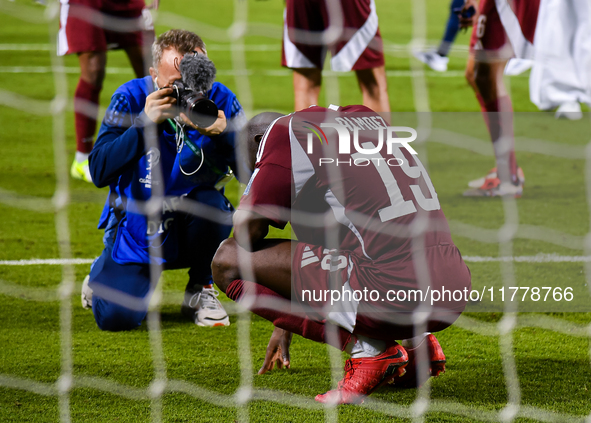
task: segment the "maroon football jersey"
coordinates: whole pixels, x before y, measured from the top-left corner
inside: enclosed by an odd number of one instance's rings
[[[279,118],[267,130],[259,147],[256,166],[239,208],[253,210],[271,220],[276,227],[284,227],[289,220],[299,241],[317,245],[332,246],[337,239],[339,249],[352,251],[371,260],[383,260],[399,255],[409,255],[413,237],[424,232],[423,247],[452,243],[448,227],[431,180],[421,162],[404,144],[392,142],[389,153],[387,143],[387,124],[382,117],[364,106],[349,106],[334,110],[313,106],[308,109]],[[420,225],[413,225],[420,216]]]
[[[144,8],[145,4],[144,0],[68,0],[67,3],[70,4],[77,4],[82,5],[108,13],[111,12],[120,12],[125,11],[140,10]]]
[[[506,58],[516,57],[521,58],[533,58],[533,47],[540,5],[540,0],[515,0],[511,2],[498,3],[494,0],[482,0],[479,4],[478,15],[472,33],[470,44],[471,52],[482,51],[488,55],[495,52]],[[499,5],[503,6],[500,10]]]

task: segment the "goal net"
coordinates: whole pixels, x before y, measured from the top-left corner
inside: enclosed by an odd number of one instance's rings
[[[462,330],[498,340],[507,399],[502,409],[485,409],[449,395],[446,399],[432,397],[430,383],[420,386],[412,403],[404,405],[370,397],[360,406],[387,416],[424,422],[430,413],[462,417],[469,421],[514,421],[519,418],[552,422],[591,422],[591,416],[563,413],[524,403],[513,341],[522,327],[536,328],[584,339],[591,338],[591,324],[576,323],[562,316],[566,311],[589,312],[591,261],[588,233],[573,234],[552,220],[561,220],[561,215],[548,216],[546,221],[523,223],[522,213],[561,198],[543,200],[545,188],[533,182],[531,186],[532,200],[505,198],[492,204],[480,200],[473,209],[495,209],[495,220],[477,225],[471,216],[464,221],[457,209],[465,203],[451,191],[460,189],[452,180],[464,176],[453,172],[454,166],[438,155],[451,151],[457,152],[458,168],[468,169],[494,157],[481,114],[464,112],[433,112],[432,81],[436,78],[463,78],[463,72],[454,71],[438,76],[411,58],[409,70],[389,69],[387,74],[390,87],[410,82],[414,112],[394,112],[389,117],[390,121],[416,130],[417,138],[413,145],[437,188],[444,185],[442,196],[454,217],[449,220],[452,236],[462,240],[464,259],[473,270],[472,289],[479,294],[469,298],[468,312],[453,324]],[[255,299],[245,298],[240,305],[224,302],[226,309],[235,319],[240,370],[238,389],[231,395],[216,392],[185,380],[168,377],[160,313],[166,294],[158,280],[153,280],[147,320],[153,375],[149,386],[142,388],[122,384],[108,378],[92,377],[74,371],[73,319],[72,298],[79,295],[81,285],[75,276],[75,266],[91,264],[93,258],[78,258],[72,250],[72,217],[68,211],[68,205],[80,200],[71,190],[68,171],[68,147],[66,141],[66,119],[72,108],[71,90],[68,86],[67,75],[73,72],[55,52],[59,25],[60,3],[52,0],[42,7],[31,2],[0,0],[1,19],[12,19],[34,24],[45,23],[49,32],[49,44],[0,43],[0,49],[49,51],[50,66],[10,66],[0,63],[0,72],[6,75],[13,73],[52,73],[55,96],[49,101],[24,96],[16,89],[0,89],[0,105],[29,115],[50,116],[53,124],[46,137],[53,142],[55,190],[50,199],[0,187],[0,204],[11,208],[54,213],[55,245],[60,257],[44,260],[29,257],[0,261],[0,266],[61,266],[61,284],[55,289],[19,285],[16,281],[0,280],[0,294],[5,297],[38,301],[59,302],[60,350],[60,378],[50,384],[0,370],[0,387],[31,392],[39,395],[59,398],[60,422],[71,422],[71,399],[73,390],[90,388],[134,400],[150,400],[152,422],[164,421],[163,398],[167,393],[179,392],[216,406],[236,408],[239,422],[250,422],[249,402],[261,400],[307,410],[323,410],[326,422],[339,421],[338,407],[316,403],[312,398],[286,391],[255,388],[254,381],[250,311]],[[261,23],[251,14],[252,1],[234,0],[232,7],[233,20],[230,26],[223,28],[167,10],[165,4],[152,14],[157,27],[180,27],[217,41],[208,45],[208,50],[227,49],[230,60],[218,65],[218,75],[231,82],[248,118],[264,110],[257,98],[262,89],[252,82],[261,78],[290,77],[291,71],[279,68],[259,70],[248,59],[252,52],[268,52],[279,58],[283,28],[278,24]],[[515,113],[515,124],[540,135],[532,137],[516,135],[516,149],[525,160],[538,160],[550,173],[577,167],[581,184],[574,190],[589,207],[591,194],[591,128],[586,120],[586,126],[567,127],[543,113]],[[405,7],[411,12],[410,41],[402,43],[384,36],[385,60],[408,60],[414,51],[426,49],[433,41],[427,38],[428,0],[412,0]],[[350,93],[342,88],[343,74],[325,69],[323,75],[324,105],[344,105]],[[342,377],[342,354],[337,349],[327,346],[333,389]],[[145,215],[158,214],[165,196],[161,189],[154,189],[144,208]],[[186,212],[213,221],[219,219],[208,210],[188,206]],[[427,311],[420,309],[412,316],[418,334],[423,331]],[[310,226],[326,233],[326,239],[337,236],[338,230],[310,220]],[[454,56],[467,57],[467,48],[460,46],[451,51]],[[254,277],[250,263],[243,261],[242,274]],[[582,268],[581,274],[547,276],[544,272],[575,272]],[[480,319],[478,313],[495,313],[501,319]],[[250,43],[248,37],[268,38],[265,44]],[[281,311],[287,306],[281,302],[267,304]],[[329,29],[338,33],[344,29],[337,25]],[[528,266],[528,276],[522,276],[522,266]],[[262,357],[266,345],[256,345]],[[389,4],[381,1],[377,7],[387,9]],[[157,143],[153,133],[146,142]],[[544,331],[539,334],[540,345],[544,343]],[[520,245],[516,250],[516,240],[529,241]],[[574,139],[585,142],[565,142],[564,138]],[[581,227],[588,227],[589,222],[581,220]],[[292,216],[301,221],[307,217]],[[531,280],[537,274],[541,280]]]

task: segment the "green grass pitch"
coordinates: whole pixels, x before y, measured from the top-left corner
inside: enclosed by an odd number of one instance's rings
[[[513,264],[515,286],[574,286],[576,299],[572,308],[538,310],[555,312],[519,315],[533,324],[514,330],[512,349],[518,378],[507,377],[501,353],[504,344],[498,334],[469,329],[465,323],[437,334],[448,358],[447,373],[431,382],[430,396],[438,406],[423,417],[426,422],[471,422],[507,406],[508,386],[518,381],[523,409],[547,413],[546,421],[564,421],[576,416],[582,421],[591,411],[591,376],[589,338],[580,335],[591,321],[584,263],[520,262]],[[51,66],[51,50],[19,51],[1,48],[8,45],[49,44],[47,23],[31,23],[45,8],[29,0],[0,1],[0,260],[59,258],[55,216],[46,209],[56,187],[52,117],[35,113],[34,107],[7,107],[7,93],[47,102],[55,97],[55,75],[41,68]],[[589,231],[589,204],[585,182],[585,146],[591,138],[589,119],[578,122],[556,122],[550,114],[539,113],[529,101],[527,76],[508,79],[516,113],[517,159],[526,172],[527,184],[522,198],[516,202],[520,229],[509,253],[518,256],[532,256],[540,253],[567,256],[583,256],[584,237]],[[421,148],[456,243],[465,256],[495,257],[500,254],[499,244],[481,242],[470,234],[473,227],[493,233],[505,224],[505,206],[499,200],[462,198],[466,182],[480,176],[493,165],[492,151],[478,105],[463,77],[469,34],[459,34],[450,62],[450,72],[444,76],[425,72],[433,124],[438,129]],[[163,422],[234,422],[246,411],[252,422],[316,422],[326,417],[323,408],[307,409],[266,400],[253,400],[242,410],[220,403],[231,398],[241,384],[240,360],[245,358],[237,343],[238,319],[233,315],[230,328],[201,329],[180,317],[180,303],[187,276],[185,271],[170,271],[163,275],[162,344],[167,379],[189,382],[221,400],[214,404],[184,393],[166,392],[160,402]],[[7,381],[22,380],[45,384],[54,384],[61,374],[60,305],[56,290],[62,279],[61,266],[0,266],[0,422],[54,422],[60,419],[58,397],[6,387]],[[89,265],[75,266],[77,286],[71,297],[73,374],[90,382],[71,391],[69,406],[73,422],[148,422],[153,418],[154,406],[147,398],[136,400],[129,397],[151,385],[155,369],[147,325],[127,333],[105,333],[97,329],[92,314],[80,307],[79,289]],[[290,112],[293,102],[291,75],[280,68],[280,42],[283,1],[248,1],[248,22],[266,24],[255,36],[246,36],[246,64],[254,109]],[[331,371],[326,347],[301,338],[293,339],[292,369],[256,376],[272,327],[270,323],[252,315],[250,334],[253,387],[282,393],[284,400],[313,397],[331,387]],[[158,34],[175,25],[174,15],[188,18],[177,22],[200,22],[194,29],[204,38],[220,73],[218,79],[240,95],[240,79],[235,77],[229,43],[212,38],[210,27],[226,29],[234,22],[233,1],[162,0]],[[80,181],[70,181],[71,199],[68,216],[73,258],[93,258],[102,250],[102,233],[95,228],[107,192]],[[412,126],[416,109],[410,57],[390,49],[386,59],[391,106],[402,125]],[[376,0],[385,46],[409,44],[413,31],[411,0]],[[113,91],[133,76],[123,52],[110,52],[108,58],[109,69],[101,97],[101,106],[105,108]],[[335,412],[339,422],[411,421],[366,407],[340,405]],[[505,267],[497,262],[470,262],[474,287],[502,286]],[[427,40],[437,41],[443,33],[449,1],[427,0]],[[370,396],[406,413],[417,396],[417,390],[382,389]],[[361,102],[354,75],[338,77],[340,105]],[[65,58],[69,105],[78,79],[76,56]],[[470,322],[493,327],[504,315],[498,311],[469,314]],[[73,113],[65,113],[68,166],[75,151]],[[475,141],[472,150],[441,142],[443,131],[462,133],[461,139]],[[118,384],[124,396],[93,388],[92,377]],[[559,155],[539,154],[548,142],[559,147]],[[561,322],[565,330],[557,332],[538,322]],[[235,205],[238,200],[238,186],[233,184],[228,193]],[[17,200],[36,198],[27,208],[15,207]],[[335,90],[321,95],[320,105],[335,98]],[[17,18],[22,6],[28,21]],[[534,421],[533,417],[515,419],[521,422]],[[24,68],[37,67],[36,74]]]

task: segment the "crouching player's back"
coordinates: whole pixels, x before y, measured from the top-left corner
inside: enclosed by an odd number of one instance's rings
[[[346,366],[347,375],[337,390],[317,397],[318,401],[357,402],[393,378],[397,384],[415,384],[414,356],[419,343],[428,348],[432,375],[443,370],[445,357],[435,337],[428,333],[443,330],[454,322],[466,306],[466,296],[440,295],[457,291],[465,294],[470,288],[470,274],[451,238],[448,225],[429,176],[410,144],[403,130],[398,134],[376,113],[360,105],[329,109],[314,107],[275,120],[260,139],[255,169],[234,220],[236,241],[225,241],[214,259],[214,279],[231,298],[240,299],[247,293],[288,298],[307,310],[306,319],[259,308],[254,312],[273,321],[276,327],[322,342],[327,342],[351,353],[352,361]],[[251,260],[258,287],[239,279],[241,274],[235,259],[242,248]],[[263,240],[270,226],[283,228],[289,221],[299,241]],[[422,327],[413,325],[413,314],[419,307],[430,314]],[[328,340],[325,323],[337,326],[338,340]],[[277,331],[271,341],[285,345],[286,333]],[[262,117],[258,116],[249,124],[252,139],[256,141],[253,128]],[[407,376],[401,376],[405,364],[409,371]],[[395,342],[402,339],[406,350]],[[366,367],[365,371],[355,371],[359,366]]]

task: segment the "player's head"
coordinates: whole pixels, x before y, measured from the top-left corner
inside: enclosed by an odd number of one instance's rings
[[[275,112],[263,112],[251,118],[243,130],[240,137],[240,153],[244,160],[244,165],[248,170],[248,177],[253,172],[256,161],[256,157],[259,145],[266,130],[272,122],[283,115]]]
[[[175,81],[181,79],[179,67],[180,62],[185,54],[196,51],[201,54],[207,54],[205,44],[201,38],[196,34],[189,31],[178,29],[172,29],[160,35],[155,41],[152,46],[153,65],[150,69],[150,74],[159,88],[169,86]]]

